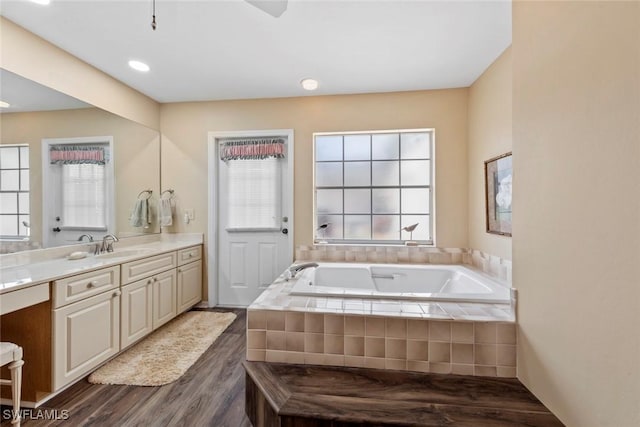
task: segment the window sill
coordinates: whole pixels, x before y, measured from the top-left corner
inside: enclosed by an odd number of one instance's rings
[[[396,248],[405,247],[409,248],[412,247],[427,247],[432,248],[436,247],[435,242],[420,242],[416,245],[408,245],[402,242],[396,243],[368,243],[360,242],[356,243],[336,242],[332,242],[314,241],[312,245],[321,246],[337,246],[360,247],[392,247]]]

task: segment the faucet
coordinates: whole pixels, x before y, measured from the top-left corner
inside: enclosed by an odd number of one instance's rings
[[[112,234],[108,234],[103,237],[102,246],[101,250],[100,251],[101,253],[106,252],[111,252],[115,251],[112,244],[120,240],[114,235]],[[108,242],[110,238],[111,242]]]
[[[308,263],[296,264],[292,265],[285,273],[287,278],[287,280],[294,278],[299,272],[308,268],[314,268],[319,266],[319,264],[315,262],[306,262]]]
[[[88,242],[93,242],[94,240],[93,236],[90,234],[82,234],[77,240],[78,242],[82,242],[83,238],[87,237],[88,238]]]

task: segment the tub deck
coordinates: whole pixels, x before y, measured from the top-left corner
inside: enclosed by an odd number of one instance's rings
[[[496,378],[482,378],[466,376],[427,374],[325,366],[307,366],[252,362],[245,362],[246,377],[246,412],[255,427],[276,425],[301,427],[368,426],[529,426],[551,427],[564,425],[516,379]]]

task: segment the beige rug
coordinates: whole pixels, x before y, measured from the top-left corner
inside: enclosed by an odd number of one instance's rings
[[[89,376],[88,381],[94,384],[113,384],[147,386],[158,386],[167,384],[176,380],[185,373],[188,369],[236,318],[236,314],[204,311],[192,311],[183,314],[162,327],[114,359],[110,361]]]

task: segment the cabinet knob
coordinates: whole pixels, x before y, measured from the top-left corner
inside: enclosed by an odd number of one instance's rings
[[[182,269],[179,269],[176,271],[181,272],[182,272]]]
[[[121,295],[121,291],[119,290],[118,290],[113,293],[113,297],[116,297]]]
[[[153,282],[157,282],[158,278],[157,280],[157,277],[154,277],[153,280]]]
[[[189,259],[190,258],[194,256],[194,254],[193,253],[189,253],[188,257],[189,255]]]
[[[147,284],[151,284],[152,283],[152,279],[148,279]]]
[[[92,288],[98,285],[98,282],[96,281],[92,281],[87,284],[87,288]]]

